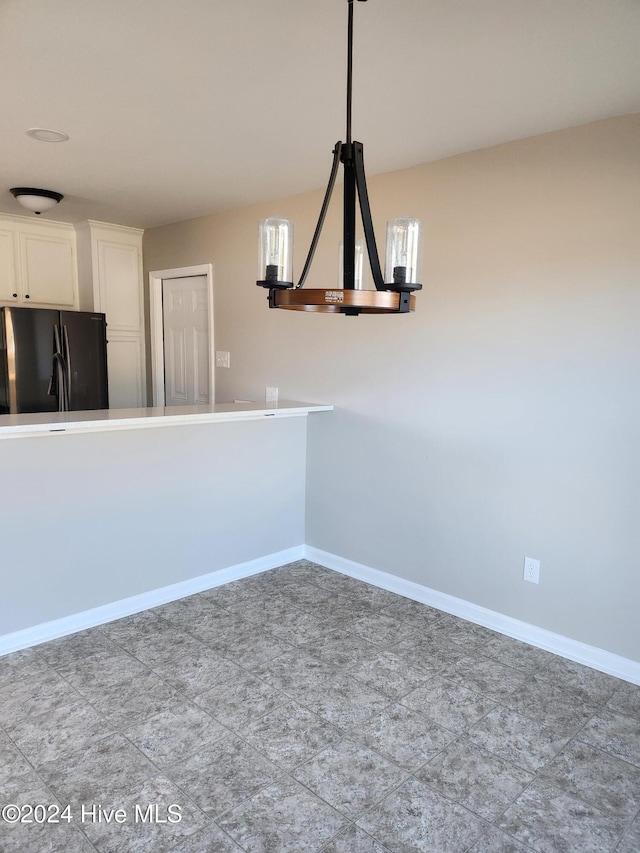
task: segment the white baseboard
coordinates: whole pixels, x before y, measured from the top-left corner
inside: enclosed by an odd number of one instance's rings
[[[469,602],[393,575],[309,546],[301,545],[194,578],[11,633],[0,636],[0,656],[36,645],[93,627],[243,578],[304,558],[346,575],[428,605],[577,662],[635,684],[640,684],[640,663],[504,615]]]
[[[301,559],[305,556],[304,546],[300,545],[256,559],[134,596],[11,633],[0,636],[0,656],[36,645],[90,628],[200,592]]]
[[[343,574],[436,608],[566,658],[627,681],[640,685],[640,663],[504,615],[464,600],[309,546],[305,546],[305,558]]]

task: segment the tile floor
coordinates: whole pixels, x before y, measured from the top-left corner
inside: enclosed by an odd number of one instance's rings
[[[0,805],[44,805],[31,824],[8,824],[16,809],[5,809],[0,835],[1,853],[139,853],[315,853],[371,853],[425,851],[436,853],[595,853],[640,851],[640,688],[305,561],[299,562],[0,659]],[[43,819],[68,806],[59,823],[38,823]]]

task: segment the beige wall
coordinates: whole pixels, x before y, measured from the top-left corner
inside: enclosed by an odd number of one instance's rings
[[[231,351],[231,370],[217,370],[217,399],[262,398],[265,384],[279,386],[281,397],[334,403],[335,413],[309,420],[306,543],[621,655],[640,661],[640,450],[640,116],[633,115],[516,142],[368,179],[379,244],[384,245],[384,221],[405,214],[424,220],[426,239],[424,286],[415,315],[392,317],[313,316],[267,310],[265,292],[257,289],[257,220],[272,212],[296,220],[296,270],[301,269],[323,191],[146,231],[144,247],[147,270],[213,262],[215,278],[216,348]],[[326,226],[308,286],[336,286],[341,205],[339,192]],[[524,555],[542,560],[540,586],[521,581]]]

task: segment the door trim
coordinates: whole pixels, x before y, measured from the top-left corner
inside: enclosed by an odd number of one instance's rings
[[[213,285],[213,264],[204,264],[179,268],[151,271],[149,273],[150,320],[152,406],[165,406],[164,338],[163,333],[163,314],[162,283],[164,279],[182,278],[205,275],[206,279],[209,331],[209,364],[210,400],[212,405],[215,401],[215,357],[214,334]]]

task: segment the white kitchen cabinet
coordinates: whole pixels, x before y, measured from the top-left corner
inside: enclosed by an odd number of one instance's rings
[[[111,408],[144,407],[146,402],[144,315],[142,259],[142,230],[92,221],[76,224],[79,277],[79,301],[81,310],[105,312],[107,323],[109,394]]]
[[[23,306],[78,309],[78,288],[75,228],[70,224],[45,221],[33,221],[25,217],[2,215],[0,219],[0,303]]]

